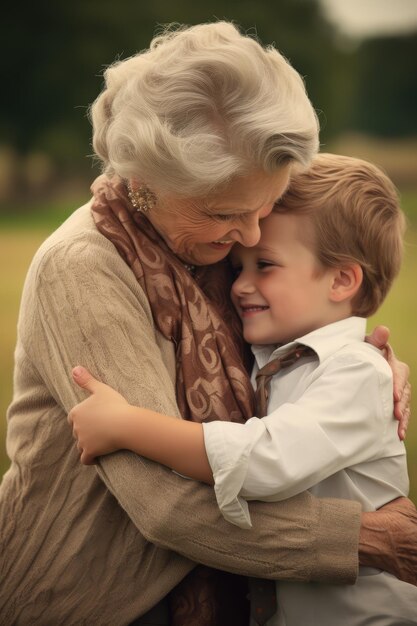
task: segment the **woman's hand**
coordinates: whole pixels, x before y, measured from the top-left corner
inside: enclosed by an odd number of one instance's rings
[[[130,406],[124,397],[107,385],[96,380],[85,368],[78,366],[72,370],[73,379],[79,386],[91,393],[90,397],[77,405],[69,412],[68,419],[73,428],[73,435],[77,442],[77,447],[81,455],[80,461],[84,464],[93,464],[96,457],[110,453],[123,447],[121,432],[121,424],[126,410]]]
[[[410,371],[408,365],[400,361],[396,358],[392,349],[388,343],[389,335],[389,329],[383,326],[379,326],[374,329],[372,333],[366,337],[366,341],[383,351],[393,373],[394,395],[394,415],[399,422],[398,429],[399,439],[404,440],[405,438],[410,416],[411,386],[409,379]]]
[[[417,585],[417,511],[413,503],[408,498],[399,498],[381,507],[378,511],[362,513],[362,521],[360,535],[359,556],[361,565],[382,569],[393,574],[402,581]]]

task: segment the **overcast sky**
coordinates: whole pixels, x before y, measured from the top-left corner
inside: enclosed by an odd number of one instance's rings
[[[380,34],[394,34],[417,31],[417,0],[320,0],[326,15],[344,34],[359,38]]]

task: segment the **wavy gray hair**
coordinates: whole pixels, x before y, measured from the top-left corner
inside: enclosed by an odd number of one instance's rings
[[[116,62],[105,71],[105,88],[91,107],[94,149],[109,176],[115,173],[125,179],[136,179],[163,193],[185,196],[205,195],[234,177],[256,169],[271,173],[287,162],[294,161],[307,166],[318,149],[318,123],[314,110],[307,96],[302,78],[273,46],[264,48],[253,38],[241,34],[232,23],[223,22],[172,29],[168,28],[153,39],[149,49],[126,60]]]

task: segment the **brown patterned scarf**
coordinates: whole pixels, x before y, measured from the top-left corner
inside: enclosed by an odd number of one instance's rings
[[[93,194],[92,213],[97,229],[114,244],[119,253],[130,267],[149,300],[155,324],[162,335],[174,343],[176,352],[176,392],[179,409],[184,419],[199,422],[218,420],[242,422],[254,414],[254,393],[244,364],[245,351],[240,329],[240,323],[230,303],[229,294],[231,281],[228,263],[222,262],[212,266],[197,268],[193,277],[173,253],[143,214],[136,211],[129,200],[124,182],[118,178],[109,179],[101,175],[92,185]],[[219,607],[213,597],[212,609],[206,604],[203,613],[199,614],[196,599],[204,595],[203,587],[209,589],[212,576],[201,575],[196,568],[195,585],[183,584],[190,610],[186,616],[179,607],[184,607],[184,601],[175,599],[174,624],[219,625]],[[221,602],[223,606],[227,594],[223,593]]]

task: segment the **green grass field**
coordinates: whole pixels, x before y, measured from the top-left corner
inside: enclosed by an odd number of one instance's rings
[[[25,220],[25,225],[10,217],[0,220],[0,381],[0,477],[6,470],[9,464],[5,449],[6,423],[6,410],[12,396],[12,381],[13,353],[16,336],[16,326],[20,296],[25,274],[31,258],[39,245],[56,225],[60,217],[48,215],[47,218]],[[411,366],[411,381],[415,389],[417,380],[417,292],[415,285],[417,270],[417,221],[414,217],[417,213],[417,193],[405,196],[403,204],[410,218],[404,264],[400,276],[380,311],[369,323],[370,329],[377,323],[383,323],[391,328],[391,342],[399,356]],[[413,415],[406,442],[407,447],[411,485],[411,497],[417,504],[417,417]]]

